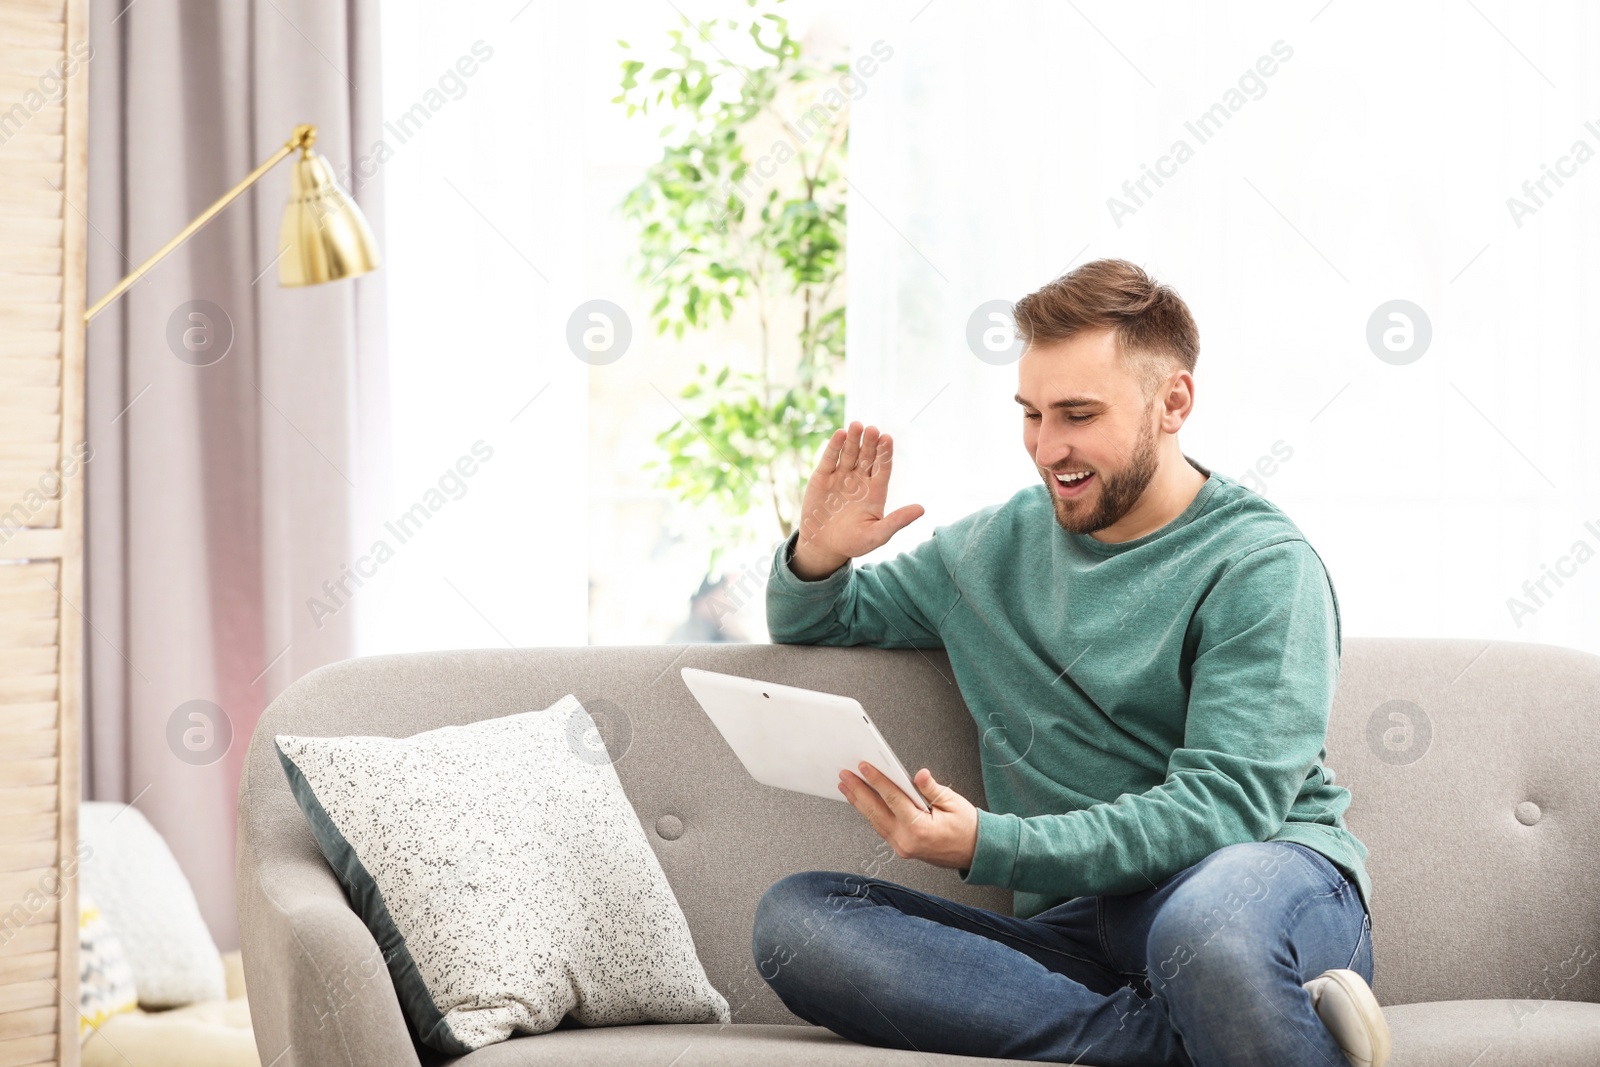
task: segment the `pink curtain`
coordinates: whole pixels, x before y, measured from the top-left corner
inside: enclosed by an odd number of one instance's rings
[[[300,674],[353,654],[356,601],[330,617],[314,618],[306,602],[344,572],[353,535],[386,499],[387,442],[382,273],[301,290],[277,286],[278,225],[289,182],[287,161],[102,313],[89,328],[87,380],[86,707],[84,780],[89,799],[131,801],[162,831],[187,874],[220,947],[237,945],[233,890],[235,803],[244,750],[264,705]],[[348,166],[378,139],[381,124],[377,0],[270,0],[262,3],[166,0],[94,0],[91,13],[89,291],[94,300],[284,142],[299,122],[320,127],[316,147],[346,178],[382,243],[381,173],[350,182]]]

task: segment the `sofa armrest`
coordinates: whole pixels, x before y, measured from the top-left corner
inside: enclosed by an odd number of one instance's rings
[[[380,949],[361,919],[350,909],[343,890],[324,860],[283,778],[252,786],[248,759],[239,799],[237,882],[238,916],[248,999],[261,1062],[279,1067],[421,1067]]]

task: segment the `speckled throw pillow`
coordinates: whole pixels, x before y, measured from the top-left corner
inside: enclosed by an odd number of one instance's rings
[[[696,954],[689,927],[609,760],[587,742],[595,726],[575,696],[569,694],[548,709],[433,730],[405,738],[276,736],[276,745],[294,794],[323,852],[384,954],[402,1005],[424,1045],[459,1056],[516,1034],[551,1031],[567,1015],[585,1027],[653,1022],[729,1022],[729,1005],[710,983]]]

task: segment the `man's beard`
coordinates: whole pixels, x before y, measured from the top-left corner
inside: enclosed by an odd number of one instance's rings
[[[1052,496],[1056,520],[1062,528],[1072,533],[1091,534],[1115,524],[1132,509],[1153,479],[1158,466],[1155,429],[1146,416],[1140,437],[1125,469],[1112,476],[1101,470],[1094,471],[1101,484],[1096,488],[1097,502],[1092,511],[1085,513],[1057,495],[1054,472],[1046,473],[1047,484]]]

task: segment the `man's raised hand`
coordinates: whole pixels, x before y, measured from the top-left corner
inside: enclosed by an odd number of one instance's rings
[[[886,543],[897,532],[924,513],[922,505],[906,505],[887,515],[883,515],[892,461],[892,438],[856,421],[833,434],[808,482],[791,567],[802,580],[819,580],[831,574],[851,558],[862,556]]]

